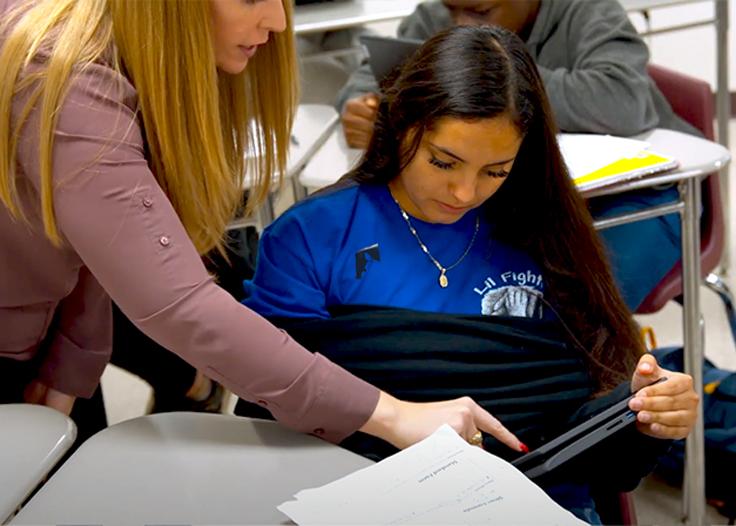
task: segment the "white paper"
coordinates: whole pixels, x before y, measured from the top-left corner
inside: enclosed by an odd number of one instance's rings
[[[509,463],[477,447],[471,446],[446,425],[425,440],[372,466],[365,468],[324,486],[297,492],[296,499],[282,504],[277,508],[299,525],[336,524],[373,524],[377,525],[436,524],[580,525],[584,523],[550,499],[543,491]]]
[[[650,146],[648,142],[609,135],[585,134],[569,134],[565,133],[557,136],[562,154],[571,176],[575,179],[604,167],[618,160],[635,157]]]

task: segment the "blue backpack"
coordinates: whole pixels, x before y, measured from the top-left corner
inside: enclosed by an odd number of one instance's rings
[[[705,358],[703,365],[703,377],[704,393],[702,393],[704,416],[706,495],[710,503],[716,507],[720,513],[729,518],[731,525],[736,519],[736,372],[719,369],[711,362]],[[674,441],[673,447],[659,459],[656,472],[671,484],[679,486],[682,484],[685,445],[684,440]],[[662,367],[678,371],[683,371],[683,351],[681,347],[656,349],[653,353]]]

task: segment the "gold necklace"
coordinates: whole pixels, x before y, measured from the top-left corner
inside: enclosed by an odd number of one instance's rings
[[[473,245],[479,230],[479,216],[476,216],[475,226],[472,238],[462,255],[451,265],[447,267],[442,266],[439,262],[430,252],[419,236],[416,230],[412,224],[408,215],[401,206],[396,198],[392,196],[393,200],[397,205],[401,214],[407,225],[409,230],[418,243],[421,249],[440,272],[438,280],[440,287],[444,288],[448,287],[449,283],[446,273],[460,264],[469,253]]]

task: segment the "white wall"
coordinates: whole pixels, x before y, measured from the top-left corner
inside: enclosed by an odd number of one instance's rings
[[[651,61],[708,81],[715,87],[716,78],[715,25],[708,26],[657,35],[647,38],[651,53]],[[652,10],[650,20],[652,29],[687,23],[698,20],[714,18],[714,0],[705,0],[695,3]],[[715,1],[729,1],[729,83],[731,92],[736,90],[736,0],[716,0]],[[633,12],[631,19],[640,31],[645,27],[643,17]]]

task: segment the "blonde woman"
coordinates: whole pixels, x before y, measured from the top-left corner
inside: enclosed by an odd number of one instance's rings
[[[142,331],[242,397],[265,406],[285,425],[335,442],[360,429],[404,448],[447,422],[468,439],[485,429],[518,451],[519,441],[469,398],[431,404],[411,404],[393,398],[302,347],[219,289],[206,272],[199,256],[219,244],[240,195],[246,143],[263,153],[255,178],[255,204],[269,192],[270,174],[283,167],[296,98],[294,58],[288,1],[274,0],[0,0],[0,72],[0,383],[4,400],[42,403],[69,413],[76,397],[90,397],[109,358],[111,339],[110,296]],[[253,137],[248,131],[251,118],[259,124],[261,132]]]

